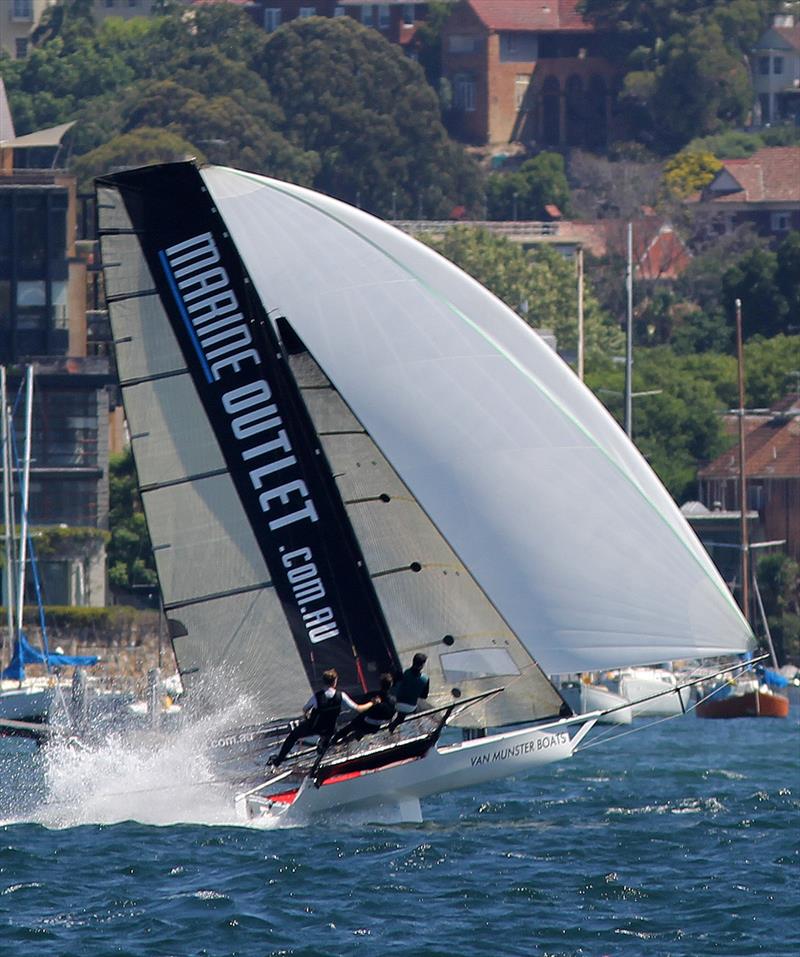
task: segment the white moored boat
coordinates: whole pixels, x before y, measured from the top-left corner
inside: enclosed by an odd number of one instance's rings
[[[123,400],[169,628],[187,699],[222,675],[254,703],[269,729],[230,735],[223,750],[235,766],[235,747],[252,748],[239,768],[238,806],[249,816],[304,817],[343,806],[418,819],[418,799],[567,758],[599,714],[575,717],[547,676],[742,651],[751,632],[699,542],[654,473],[603,407],[530,327],[480,285],[424,245],[362,211],[304,188],[235,170],[178,163],[117,173],[97,180],[98,214],[104,276]],[[333,748],[321,756],[301,752],[278,774],[256,784],[251,760],[274,748],[325,669],[337,668],[344,692],[364,695],[385,671],[397,673],[417,651],[428,656],[433,729],[374,734],[364,751]],[[464,728],[517,727],[457,744],[440,740],[441,722]]]

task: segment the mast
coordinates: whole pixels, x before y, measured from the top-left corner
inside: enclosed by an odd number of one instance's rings
[[[577,293],[578,315],[578,336],[577,369],[579,380],[584,381],[585,345],[584,312],[584,258],[583,247],[579,246],[577,250]]]
[[[741,604],[743,614],[749,621],[749,550],[747,520],[745,437],[744,357],[743,345],[741,299],[735,299],[736,317],[736,330],[739,406],[738,410],[739,464],[739,491],[741,550],[741,579],[742,583]]]
[[[18,598],[16,611],[17,619],[17,634],[21,633],[23,615],[27,550],[29,493],[30,481],[33,382],[33,366],[29,364],[26,368],[25,434],[22,467],[22,477],[20,493],[21,505],[19,550],[18,579],[16,594]]]
[[[625,402],[624,419],[625,431],[628,437],[632,438],[632,393],[633,357],[632,353],[633,345],[633,269],[632,265],[633,255],[632,249],[633,243],[632,223],[628,222],[627,227],[626,293],[627,297],[626,322],[626,350],[625,373]]]
[[[11,513],[11,491],[12,475],[9,451],[10,446],[7,401],[7,387],[6,368],[0,365],[0,409],[2,441],[3,507],[5,558],[5,566],[4,570],[8,644],[10,650],[14,633],[14,595],[12,546],[13,524]],[[2,648],[0,652],[0,669],[5,665],[6,651],[6,636],[4,636]]]

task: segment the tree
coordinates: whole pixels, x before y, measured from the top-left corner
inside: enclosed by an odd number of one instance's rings
[[[450,141],[441,122],[436,94],[426,82],[420,67],[373,30],[364,28],[348,17],[333,19],[315,18],[292,21],[271,34],[251,65],[266,81],[286,120],[280,131],[298,148],[318,154],[321,166],[314,185],[321,190],[384,216],[400,218],[422,215],[446,218],[455,206],[478,209],[482,196],[480,173],[476,163],[459,146]]]
[[[574,263],[545,245],[528,254],[517,244],[484,230],[457,227],[448,231],[442,239],[429,243],[438,251],[478,280],[535,328],[551,330],[557,337],[559,349],[574,353],[577,349],[577,283]],[[622,347],[621,331],[601,309],[588,287],[585,291],[585,343],[587,359],[620,353]]]
[[[136,585],[154,585],[157,581],[151,546],[137,488],[136,474],[131,451],[129,446],[123,453],[111,456],[109,464],[109,483],[110,499],[109,522],[111,537],[108,549],[109,582],[114,586],[129,589]]]
[[[730,356],[677,357],[667,346],[637,349],[634,366],[633,392],[641,392],[661,389],[660,394],[644,396],[633,400],[633,436],[635,443],[675,499],[681,501],[695,496],[697,470],[700,463],[707,461],[723,450],[726,442],[719,410],[729,406],[727,399],[736,393],[735,364]],[[621,423],[623,414],[624,369],[609,363],[594,366],[587,375],[586,382]]]
[[[677,154],[667,162],[664,168],[664,184],[668,192],[675,198],[682,199],[697,191],[701,190],[712,181],[722,164],[713,153],[706,151],[695,151],[686,149]]]
[[[557,206],[562,213],[569,214],[570,192],[565,170],[564,159],[559,153],[543,152],[523,162],[517,171],[510,173],[497,173],[489,175],[487,183],[487,218],[491,220],[505,220],[516,219],[539,220],[546,217],[545,206],[549,204]]]
[[[778,661],[785,662],[789,659],[796,661],[800,658],[800,564],[783,553],[763,555],[757,562],[757,578]]]
[[[138,127],[134,132],[119,135],[107,143],[84,156],[74,164],[75,173],[79,181],[80,188],[88,189],[92,179],[116,168],[136,167],[153,163],[162,163],[180,161],[195,157],[200,162],[205,162],[205,157],[201,150],[180,136],[160,129],[148,127]]]
[[[673,152],[695,137],[708,135],[744,121],[752,101],[746,60],[771,11],[769,0],[734,0],[711,3],[706,0],[600,0],[583,0],[585,15],[611,34],[610,55],[626,72],[621,102],[633,134],[662,152]]]
[[[735,300],[742,300],[743,328],[745,339],[757,334],[769,336],[787,331],[787,324],[789,316],[789,304],[777,282],[778,258],[776,253],[763,247],[756,247],[747,253],[722,275],[722,297],[728,316],[735,316]]]

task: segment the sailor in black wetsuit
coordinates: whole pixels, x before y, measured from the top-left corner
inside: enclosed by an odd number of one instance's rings
[[[335,734],[331,740],[331,745],[351,740],[358,740],[365,735],[377,732],[385,722],[390,721],[395,714],[395,699],[392,691],[393,679],[391,674],[382,674],[381,679],[381,688],[371,698],[372,706],[367,713],[360,714],[340,731]]]
[[[393,731],[407,716],[415,711],[419,699],[426,699],[429,693],[430,685],[428,676],[421,674],[428,657],[422,653],[416,653],[413,658],[411,667],[406,670],[398,683],[392,688],[396,699],[396,715],[389,726],[389,730]]]
[[[332,669],[323,673],[322,677],[325,687],[312,695],[303,709],[305,717],[286,737],[277,756],[270,756],[266,764],[277,767],[281,764],[297,740],[310,735],[319,735],[319,748],[324,750],[335,730],[337,720],[343,706],[360,713],[368,710],[374,706],[371,701],[362,705],[356,704],[347,694],[337,690],[338,674]]]

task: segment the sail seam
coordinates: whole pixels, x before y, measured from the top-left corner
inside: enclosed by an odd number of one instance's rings
[[[219,468],[205,472],[193,474],[185,477],[164,482],[156,482],[140,486],[140,493],[143,494],[167,488],[171,488],[193,482],[228,474],[226,468]]]
[[[149,376],[135,377],[128,379],[120,380],[120,387],[124,389],[134,386],[147,383],[189,374],[186,368],[179,369],[155,374]]]
[[[157,295],[157,290],[153,288],[133,292],[129,292],[106,296],[106,304],[113,304]]]
[[[336,222],[388,259],[469,326],[538,389],[541,394],[566,418],[581,432],[623,478],[641,497],[659,517],[717,590],[725,599],[729,606],[737,612],[742,621],[746,623],[731,593],[718,582],[683,538],[670,520],[643,489],[621,466],[603,445],[569,410],[562,405],[542,381],[510,353],[490,334],[483,329],[448,298],[427,282],[399,259],[349,223],[306,198],[298,195],[290,190],[280,188],[275,182],[243,171],[227,168],[233,174],[258,183],[263,188],[270,189],[314,210],[318,213]],[[528,327],[534,335],[533,327]],[[520,323],[525,321],[516,317]]]
[[[239,588],[226,590],[180,601],[164,603],[163,608],[165,612],[174,610],[224,598],[250,593],[251,592],[273,587],[272,580],[267,580],[248,586],[244,586]]]

